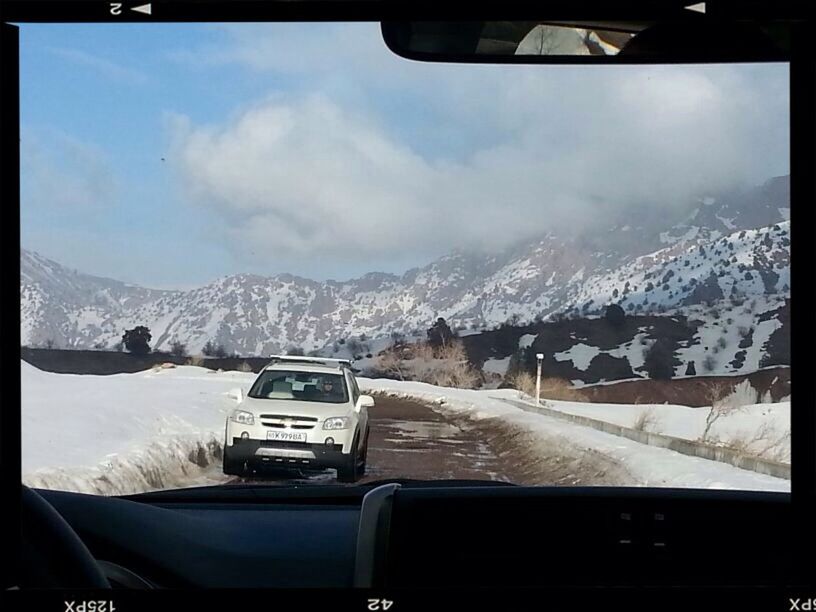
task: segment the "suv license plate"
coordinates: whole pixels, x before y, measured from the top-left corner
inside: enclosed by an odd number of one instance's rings
[[[285,441],[292,442],[307,442],[307,436],[306,432],[294,432],[272,431],[267,431],[267,440]]]

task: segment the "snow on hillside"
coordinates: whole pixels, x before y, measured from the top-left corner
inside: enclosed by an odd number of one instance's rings
[[[497,253],[455,251],[400,276],[373,272],[352,280],[319,282],[282,273],[271,277],[247,274],[232,275],[188,291],[158,291],[79,273],[32,252],[21,249],[21,337],[24,345],[66,348],[111,348],[119,342],[124,330],[143,324],[152,329],[154,349],[166,350],[174,339],[183,342],[195,354],[210,340],[244,356],[274,354],[292,347],[325,351],[341,338],[384,338],[395,332],[419,336],[440,315],[455,327],[484,329],[510,320],[531,321],[571,310],[585,314],[598,313],[607,303],[620,303],[630,314],[679,307],[735,296],[786,295],[789,289],[789,177],[778,177],[755,189],[693,203],[694,209],[679,220],[659,218],[647,226],[634,225],[647,215],[629,216],[618,226],[567,237],[548,234],[525,241]]]
[[[585,311],[584,305],[617,303],[630,313],[651,312],[657,307],[670,308],[733,297],[776,295],[787,295],[790,285],[790,221],[752,230],[742,230],[710,242],[670,247],[642,256],[610,273],[590,278],[584,282],[574,299],[576,307]]]

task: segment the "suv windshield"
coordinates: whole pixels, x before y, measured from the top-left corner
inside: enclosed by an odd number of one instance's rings
[[[20,25],[22,475],[29,486],[108,494],[252,480],[267,485],[362,483],[389,478],[487,480],[523,485],[679,487],[789,491],[791,463],[791,229],[789,64],[545,65],[418,62],[397,56],[385,45],[379,23],[301,23],[215,24],[146,23]]]
[[[347,403],[348,397],[344,377],[338,374],[274,370],[266,369],[258,378],[252,387],[248,395],[252,398],[263,399],[277,399],[332,403]]]

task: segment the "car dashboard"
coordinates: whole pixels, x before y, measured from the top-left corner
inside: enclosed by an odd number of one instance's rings
[[[64,517],[100,563],[114,588],[339,588],[615,586],[779,586],[795,582],[798,569],[790,553],[793,519],[790,496],[784,493],[600,487],[524,487],[468,483],[430,483],[393,482],[369,486],[282,487],[262,486],[210,487],[119,497],[106,497],[54,491],[39,491]]]

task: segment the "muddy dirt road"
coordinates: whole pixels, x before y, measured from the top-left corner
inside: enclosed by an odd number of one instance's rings
[[[539,444],[533,451],[523,432],[515,431],[493,420],[473,421],[445,414],[417,401],[378,395],[375,406],[369,413],[371,426],[366,474],[359,483],[392,478],[433,479],[473,479],[512,482],[518,484],[562,484],[567,485],[616,484],[616,466],[610,465],[603,458],[582,453],[572,454],[556,443],[549,450]],[[320,472],[278,472],[233,481],[276,484],[336,482],[333,469]]]

